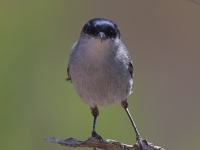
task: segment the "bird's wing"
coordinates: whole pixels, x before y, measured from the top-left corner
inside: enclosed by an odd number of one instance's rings
[[[128,69],[130,72],[132,79],[133,77],[133,70],[134,70],[133,66],[132,61],[129,61],[129,65]]]
[[[67,68],[67,73],[68,77],[65,79],[68,81],[72,81],[71,78],[69,71],[69,65]]]

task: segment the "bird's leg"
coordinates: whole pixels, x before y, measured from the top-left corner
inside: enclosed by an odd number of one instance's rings
[[[141,138],[138,130],[131,115],[128,109],[128,103],[127,98],[126,100],[121,102],[122,107],[124,108],[131,122],[136,134],[136,140],[139,141],[140,141]]]
[[[93,123],[92,137],[99,137],[97,138],[102,139],[101,136],[99,136],[96,132],[96,121],[98,114],[99,116],[99,111],[96,105],[94,108],[90,107],[91,111],[92,114],[94,118]]]
[[[100,140],[100,141],[103,140],[101,136],[96,133],[96,121],[98,114],[99,116],[99,111],[96,105],[94,108],[90,107],[91,111],[92,114],[94,118],[93,123],[92,137],[94,137]],[[93,149],[96,150],[96,148]]]

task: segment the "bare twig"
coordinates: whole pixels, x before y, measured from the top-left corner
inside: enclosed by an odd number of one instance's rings
[[[155,146],[151,143],[150,143],[146,140],[141,139],[138,143],[137,141],[134,145],[129,145],[113,140],[109,139],[103,140],[96,139],[98,138],[91,137],[84,141],[80,141],[73,138],[65,139],[57,139],[53,137],[48,137],[44,139],[45,141],[50,142],[56,143],[64,146],[73,147],[89,147],[93,148],[95,147],[100,149],[109,150],[164,150],[163,148],[156,146]]]

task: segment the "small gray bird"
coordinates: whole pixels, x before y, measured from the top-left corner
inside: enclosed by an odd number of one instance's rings
[[[108,19],[104,18],[95,18],[88,21],[83,27],[78,40],[72,47],[67,70],[68,76],[67,80],[71,80],[78,94],[81,98],[90,108],[92,114],[94,118],[93,124],[92,137],[101,137],[97,134],[95,130],[96,120],[99,113],[97,105],[106,106],[117,102],[121,102],[122,107],[125,109],[134,128],[136,134],[136,138],[137,142],[140,138],[140,135],[128,109],[128,103],[127,99],[131,92],[133,81],[133,67],[131,59],[129,53],[127,49],[123,43],[120,38],[120,32],[118,27],[115,23]]]

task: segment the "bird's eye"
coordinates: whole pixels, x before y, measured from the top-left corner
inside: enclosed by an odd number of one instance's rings
[[[106,37],[112,38],[116,38],[117,34],[116,34],[115,30],[111,29],[109,30],[108,30],[106,34],[108,36]]]
[[[87,34],[92,35],[97,35],[98,33],[95,28],[89,27],[85,30],[86,35]]]
[[[111,37],[116,37],[116,35],[114,31],[112,30],[110,30],[110,33]]]

